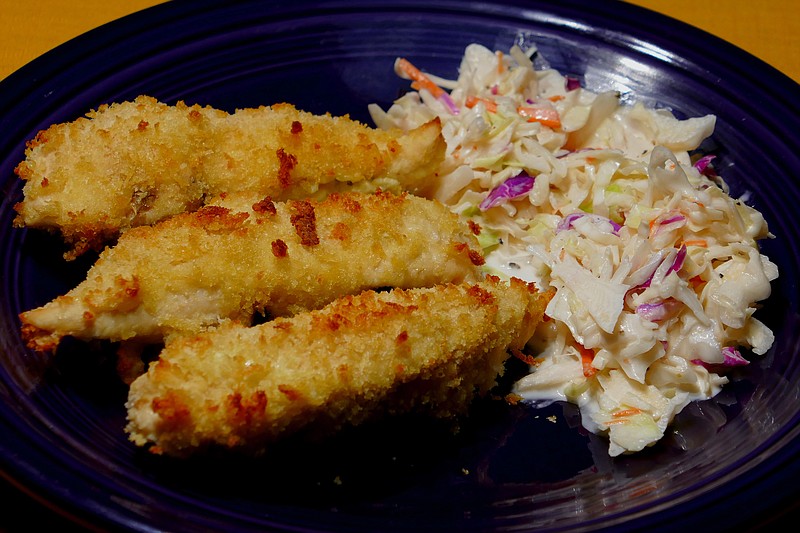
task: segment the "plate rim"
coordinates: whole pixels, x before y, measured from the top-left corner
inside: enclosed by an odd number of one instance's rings
[[[131,34],[153,24],[154,18],[158,20],[158,25],[168,26],[172,22],[197,13],[198,9],[211,13],[225,6],[227,2],[216,0],[199,0],[195,2],[170,2],[159,4],[109,23],[90,31],[55,48],[19,69],[0,82],[0,99],[6,95],[16,93],[21,94],[40,80],[48,80],[59,68],[63,68],[62,62],[85,61],[86,50],[118,38],[120,34]],[[613,6],[620,8],[631,17],[646,15],[651,20],[685,30],[713,42],[713,47],[721,53],[730,54],[765,73],[772,83],[779,89],[778,93],[787,100],[792,93],[799,94],[800,85],[779,70],[736,46],[695,27],[637,5],[614,1]],[[418,6],[420,2],[404,0],[389,3],[364,0],[349,2],[334,0],[319,0],[306,2],[296,2],[297,5],[322,5],[333,10],[347,5],[352,10],[374,5],[404,7]],[[453,0],[435,0],[425,4],[438,8],[451,8],[476,9],[485,5],[482,1],[466,4]],[[533,1],[527,2],[510,0],[491,5],[526,7],[539,6],[544,9],[551,5],[546,2]],[[592,2],[570,0],[562,4],[576,9]],[[0,473],[6,471],[5,457],[0,466]],[[63,511],[69,511],[69,505],[58,507]],[[34,492],[40,495],[47,490]],[[0,114],[0,125],[4,116]]]

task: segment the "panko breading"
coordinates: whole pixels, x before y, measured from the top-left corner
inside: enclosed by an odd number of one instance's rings
[[[195,212],[177,215],[152,226],[136,227],[122,234],[117,244],[105,250],[79,286],[42,307],[22,313],[23,334],[32,350],[53,350],[64,335],[85,339],[160,341],[172,333],[193,333],[228,318],[249,324],[254,313],[262,312],[270,316],[286,316],[303,310],[320,308],[338,297],[371,288],[432,286],[438,283],[480,279],[481,251],[472,228],[440,203],[408,194],[372,193],[333,193],[322,201],[298,200],[276,203],[268,199],[243,203],[242,196],[230,195],[218,205],[208,205]]]
[[[516,278],[508,283],[489,277],[484,282],[440,285],[432,288],[378,292],[370,291],[336,300],[325,308],[251,327],[228,323],[196,336],[177,338],[167,344],[157,361],[131,385],[127,403],[130,440],[154,452],[182,456],[213,445],[257,454],[279,439],[297,433],[319,436],[384,415],[418,412],[446,418],[464,415],[476,394],[487,394],[503,371],[509,351],[522,349],[541,319],[549,297]]]
[[[73,249],[64,256],[71,259],[91,248],[95,248],[129,228],[149,224],[178,213],[195,210],[216,194],[245,191],[279,200],[308,197],[355,186],[421,193],[443,160],[445,147],[438,119],[407,133],[398,129],[389,131],[373,129],[346,116],[316,115],[298,110],[288,103],[230,113],[208,107],[166,104],[142,95],[133,101],[106,105],[73,122],[54,125],[40,132],[28,145],[25,159],[15,170],[24,181],[24,200],[18,204],[15,225],[58,230]]]

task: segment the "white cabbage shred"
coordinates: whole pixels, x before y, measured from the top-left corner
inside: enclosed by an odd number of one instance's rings
[[[761,213],[728,195],[721,178],[690,155],[714,131],[714,115],[680,120],[667,110],[648,108],[641,104],[622,105],[614,92],[595,94],[549,68],[536,70],[531,59],[536,50],[515,47],[506,54],[474,43],[466,48],[456,81],[431,76],[384,110],[373,104],[369,109],[377,127],[411,129],[439,116],[447,146],[447,157],[432,196],[480,225],[487,272],[507,278],[513,276],[535,283],[540,290],[556,289],[543,322],[528,349],[536,356],[529,374],[516,383],[515,392],[528,401],[565,400],[579,405],[583,424],[590,431],[608,436],[610,456],[639,451],[662,438],[669,423],[689,402],[714,397],[728,380],[722,374],[728,365],[746,364],[739,347],[763,355],[773,343],[773,333],[753,316],[757,303],[770,295],[770,282],[778,277],[777,267],[759,252],[757,241],[771,236]],[[492,190],[514,177],[526,187],[490,207],[481,206]],[[398,61],[396,69],[399,76],[413,79]],[[431,90],[430,82],[446,90]]]

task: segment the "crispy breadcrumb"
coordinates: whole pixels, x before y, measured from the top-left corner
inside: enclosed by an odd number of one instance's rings
[[[127,402],[129,439],[155,453],[183,456],[214,445],[258,454],[278,439],[300,432],[322,435],[387,414],[420,412],[443,418],[463,416],[476,394],[485,395],[495,384],[510,350],[523,348],[541,319],[549,297],[518,279],[507,283],[494,277],[479,283],[448,284],[430,288],[381,292],[367,291],[356,296],[346,296],[318,310],[251,327],[228,323],[196,336],[182,337],[169,341],[156,362],[131,385]]]
[[[194,332],[229,318],[249,324],[255,312],[282,317],[303,310],[319,308],[338,297],[370,288],[397,287],[423,287],[445,282],[480,279],[483,260],[478,243],[466,223],[440,203],[410,195],[334,193],[322,201],[293,200],[283,203],[241,195],[227,195],[195,212],[178,215],[152,226],[143,226],[126,231],[115,246],[107,248],[79,286],[45,305],[20,314],[24,336],[30,348],[41,351],[54,350],[63,336],[91,339],[158,341],[175,332]]]
[[[104,105],[73,122],[52,125],[28,143],[25,160],[18,165],[15,171],[24,182],[24,200],[16,205],[16,225],[49,229],[60,232],[72,249],[64,256],[70,259],[104,243],[129,227],[150,224],[171,215],[197,209],[209,198],[224,192],[248,191],[257,196],[271,196],[277,200],[308,197],[356,186],[421,192],[444,158],[445,145],[438,120],[407,133],[373,129],[346,116],[312,115],[286,103],[229,113],[209,107],[165,104],[143,95],[133,101]]]

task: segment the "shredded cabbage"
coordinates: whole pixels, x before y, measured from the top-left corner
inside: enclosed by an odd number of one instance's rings
[[[417,90],[406,93],[385,111],[373,104],[368,108],[377,127],[412,129],[438,116],[442,121],[448,156],[431,195],[482,228],[479,239],[487,258],[486,271],[506,278],[517,277],[536,284],[541,290],[556,289],[543,322],[528,349],[536,355],[529,374],[515,384],[514,391],[529,402],[566,400],[579,405],[584,428],[609,437],[609,455],[636,452],[661,440],[669,423],[689,402],[714,397],[728,380],[721,374],[726,367],[748,364],[739,347],[763,355],[773,343],[773,333],[753,316],[757,303],[770,295],[770,284],[778,275],[777,267],[759,252],[757,241],[772,236],[761,213],[728,195],[727,188],[713,170],[713,155],[690,156],[714,130],[714,115],[679,120],[669,110],[648,108],[640,103],[622,105],[616,92],[595,94],[551,68],[534,68],[535,47],[524,51],[515,45],[507,54],[472,43],[466,48],[456,81],[414,71]],[[395,69],[405,79],[408,61],[398,60]]]

